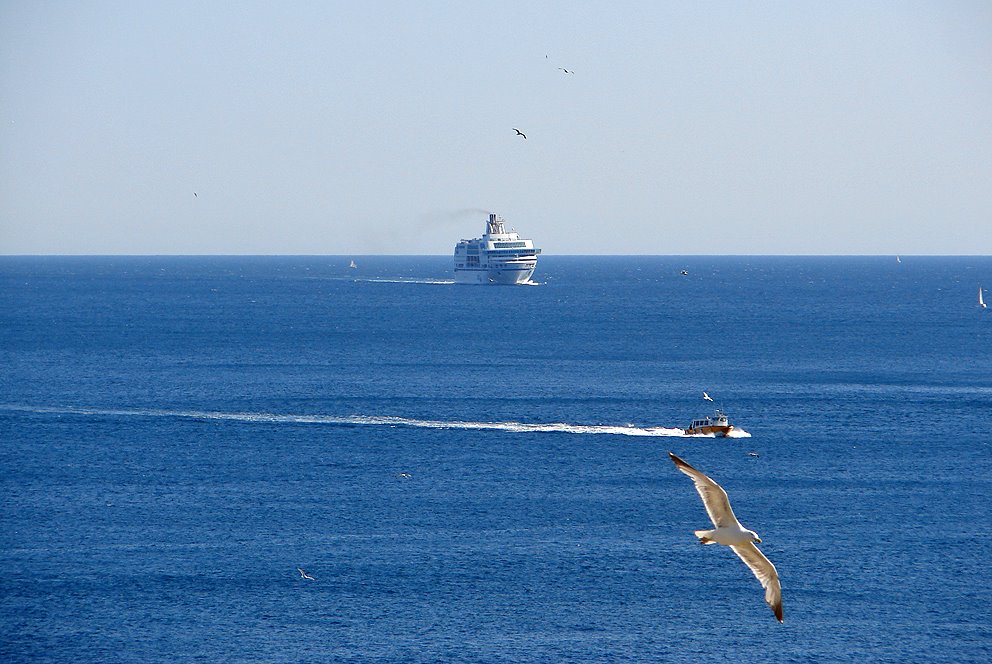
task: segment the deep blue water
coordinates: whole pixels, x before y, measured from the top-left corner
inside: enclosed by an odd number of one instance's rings
[[[543,257],[531,287],[452,286],[449,257],[366,257],[351,271],[345,258],[0,258],[0,658],[4,661],[484,662],[833,661],[988,661],[992,656],[992,313],[976,308],[978,283],[992,287],[992,258],[873,258]],[[671,449],[725,485],[741,522],[758,531],[782,578],[785,624],[775,622],[755,578],[729,550],[698,545],[691,531],[709,524],[692,484],[665,458]],[[705,389],[751,437],[726,440],[645,435],[709,412]]]

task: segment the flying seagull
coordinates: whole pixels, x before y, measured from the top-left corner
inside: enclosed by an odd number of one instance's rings
[[[682,270],[680,273],[681,276],[688,276],[688,274],[689,274],[687,270]]]
[[[527,137],[527,136],[517,128],[513,128],[517,135],[522,136],[525,140]]]
[[[708,393],[704,391],[703,394],[703,399],[707,401],[713,402],[713,400],[708,394]]]
[[[574,74],[574,71],[569,70],[565,68],[559,67],[557,68],[562,71],[566,74]]]
[[[297,568],[300,574],[302,579],[311,580],[317,580],[313,577],[308,574],[301,568]]]
[[[717,543],[730,547],[739,558],[750,568],[765,590],[765,600],[772,610],[779,622],[783,622],[783,616],[780,581],[775,567],[760,551],[753,542],[761,543],[760,537],[753,531],[744,528],[734,515],[727,494],[719,484],[677,456],[670,452],[669,456],[680,471],[691,478],[709,516],[716,528],[712,530],[700,530],[694,531],[701,544]]]

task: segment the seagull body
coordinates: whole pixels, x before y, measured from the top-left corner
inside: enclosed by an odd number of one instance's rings
[[[712,402],[713,400],[708,394],[708,393],[704,391],[703,394],[703,398],[704,400]]]
[[[308,574],[301,568],[297,568],[300,574],[302,579],[311,580],[317,580],[313,577]]]
[[[517,135],[522,136],[525,140],[527,137],[527,136],[517,128],[513,128]]]
[[[761,543],[760,537],[753,531],[744,528],[736,518],[730,505],[729,499],[722,487],[710,478],[670,452],[669,456],[680,471],[691,478],[709,516],[716,529],[694,531],[701,544],[718,544],[729,546],[734,552],[750,568],[765,590],[765,600],[779,622],[783,622],[781,587],[777,571],[773,564],[764,556],[753,542]]]

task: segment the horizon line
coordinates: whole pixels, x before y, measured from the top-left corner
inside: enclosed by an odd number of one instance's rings
[[[0,253],[0,258],[160,258],[168,257],[183,258],[239,257],[246,258],[326,258],[331,257],[354,258],[371,258],[380,257],[399,258],[403,257],[416,258],[452,258],[451,254],[399,254],[377,253],[372,254],[350,253],[333,254],[259,253],[68,253]],[[875,254],[869,253],[834,254],[771,253],[711,254],[696,253],[674,254],[621,254],[617,253],[601,254],[550,254],[551,257],[675,257],[700,257],[789,258],[868,258],[872,257],[885,258],[901,257],[918,258],[989,258],[991,254],[928,254],[894,253]],[[550,255],[542,253],[542,259]]]

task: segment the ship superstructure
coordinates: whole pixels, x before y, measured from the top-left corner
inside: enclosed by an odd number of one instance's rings
[[[513,230],[506,232],[505,221],[496,214],[490,214],[485,234],[480,238],[462,240],[456,245],[454,255],[454,273],[456,283],[481,284],[517,284],[529,282],[537,263],[537,257],[542,251],[534,247],[532,240],[522,238]]]

